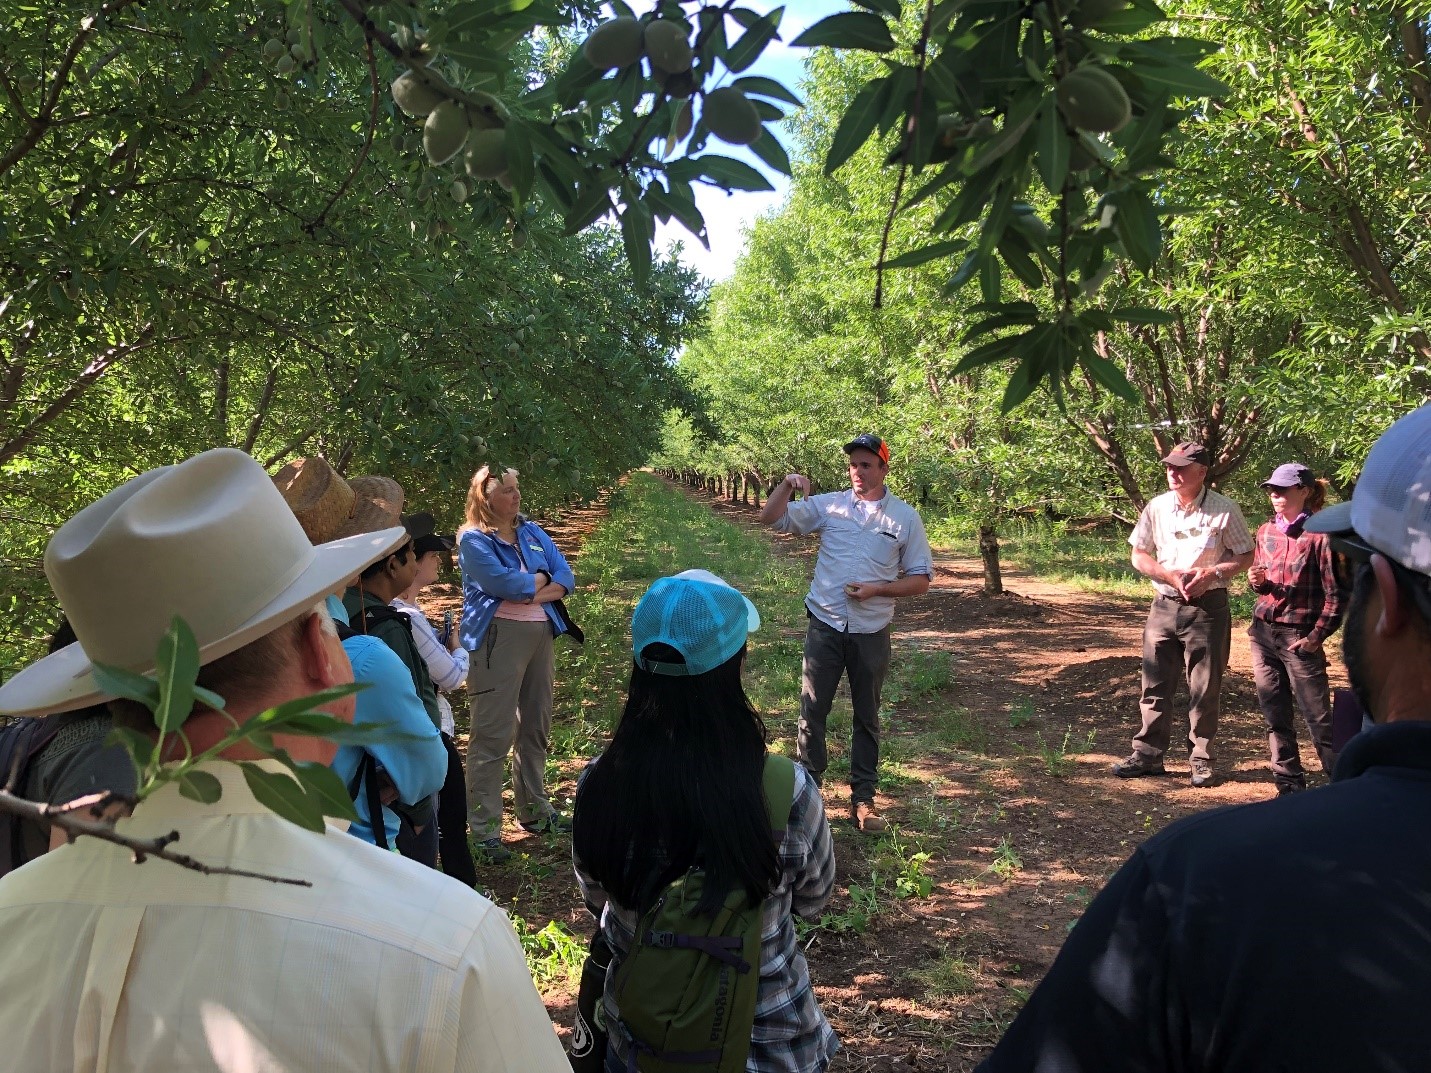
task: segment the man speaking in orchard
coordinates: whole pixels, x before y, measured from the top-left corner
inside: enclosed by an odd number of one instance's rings
[[[1252,564],[1254,544],[1238,505],[1206,485],[1212,456],[1203,444],[1184,441],[1162,459],[1169,491],[1152,499],[1143,510],[1130,538],[1132,567],[1152,580],[1156,593],[1143,633],[1141,724],[1128,759],[1112,767],[1121,779],[1164,774],[1163,757],[1170,741],[1171,703],[1180,675],[1186,674],[1189,697],[1189,729],[1187,740],[1192,787],[1208,786],[1214,778],[1210,748],[1219,717],[1221,680],[1229,658],[1231,626],[1227,582]]]
[[[882,438],[865,432],[845,445],[851,489],[811,496],[808,477],[791,473],[771,492],[759,519],[781,533],[820,534],[820,548],[806,605],[808,621],[804,650],[798,758],[819,783],[827,766],[826,723],[841,676],[848,673],[854,721],[850,766],[851,817],[862,832],[880,832],[887,824],[874,808],[878,761],[880,694],[891,656],[890,626],[896,598],[924,594],[932,581],[932,553],[920,518],[912,507],[886,490],[885,482],[889,467],[889,450]],[[797,490],[804,498],[790,501]]]

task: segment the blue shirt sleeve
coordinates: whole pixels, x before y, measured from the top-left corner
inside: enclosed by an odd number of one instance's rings
[[[347,782],[351,780],[364,751],[369,752],[386,771],[403,803],[415,805],[439,791],[446,777],[448,754],[414,687],[410,672],[395,653],[379,639],[359,635],[342,642],[354,670],[354,679],[369,686],[356,695],[354,725],[387,725],[400,740],[370,742],[361,748],[344,746],[334,761],[334,770]],[[385,808],[386,827],[394,838],[397,830],[397,817]],[[360,792],[354,805],[362,818],[367,819],[366,795]]]
[[[535,530],[539,542],[542,546],[551,570],[551,580],[565,589],[567,594],[573,593],[575,586],[574,573],[559,549],[549,535],[540,527],[533,524],[531,528]]]
[[[484,534],[472,529],[462,534],[459,544],[459,559],[463,574],[474,581],[485,593],[505,600],[524,601],[531,599],[536,591],[535,576],[522,570],[520,565],[509,566],[499,558],[493,546],[493,541]]]

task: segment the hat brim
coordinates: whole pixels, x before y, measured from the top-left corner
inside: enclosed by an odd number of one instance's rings
[[[1298,481],[1290,484],[1281,484],[1269,480],[1261,483],[1260,487],[1265,490],[1275,488],[1282,490],[1300,486]]]
[[[315,559],[284,590],[227,635],[204,642],[200,647],[200,665],[208,664],[260,638],[309,609],[339,585],[409,539],[401,526],[337,540],[314,547]],[[113,699],[115,695],[99,689],[94,680],[92,663],[77,642],[31,664],[0,686],[0,713],[9,716],[40,716],[62,713]],[[148,674],[155,668],[151,665],[124,669]]]
[[[1205,465],[1205,463],[1200,463],[1195,460],[1179,454],[1171,454],[1161,459],[1163,464],[1181,468],[1191,465],[1201,464]]]
[[[1313,514],[1304,525],[1304,531],[1308,532],[1329,534],[1351,532],[1355,530],[1352,521],[1352,505],[1349,500],[1325,508]]]

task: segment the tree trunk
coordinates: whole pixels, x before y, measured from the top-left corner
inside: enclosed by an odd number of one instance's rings
[[[989,595],[998,595],[1004,591],[1001,572],[999,543],[996,530],[993,525],[980,525],[978,545],[984,573],[984,592]]]

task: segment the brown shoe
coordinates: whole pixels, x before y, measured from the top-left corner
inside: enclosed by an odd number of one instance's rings
[[[859,830],[866,833],[879,833],[884,831],[888,825],[887,821],[876,813],[872,801],[857,801],[852,803],[851,810],[852,819]]]

